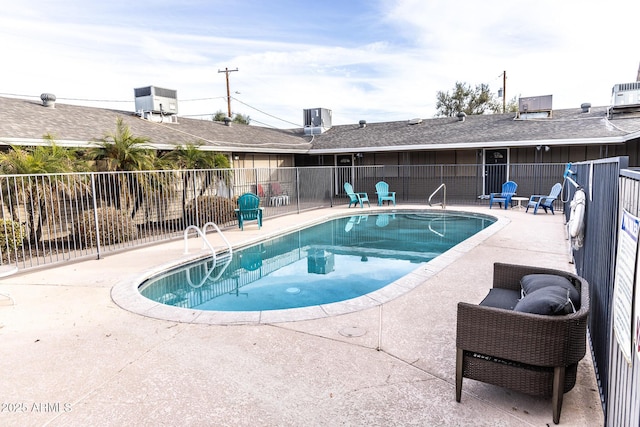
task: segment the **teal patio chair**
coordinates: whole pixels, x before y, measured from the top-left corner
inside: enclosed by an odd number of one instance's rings
[[[493,203],[498,203],[499,206],[502,207],[502,203],[504,203],[504,209],[506,209],[510,206],[512,197],[516,194],[517,187],[517,183],[513,181],[506,181],[502,186],[502,193],[491,193],[490,195],[489,204],[490,210]]]
[[[389,185],[383,181],[379,181],[375,186],[378,199],[378,206],[381,206],[385,201],[389,202],[393,202],[394,206],[396,206],[395,196],[396,192],[389,192]]]
[[[541,206],[547,214],[549,209],[553,215],[554,211],[553,204],[554,202],[562,191],[562,186],[560,183],[556,183],[552,188],[549,195],[531,195],[527,206],[526,213],[530,207],[535,208],[533,212],[535,215]]]
[[[358,203],[362,209],[363,207],[363,202],[366,202],[370,208],[370,203],[366,192],[355,193],[352,186],[349,182],[345,182],[344,185],[345,192],[346,192],[350,199],[348,208],[350,208],[353,203],[355,207]]]
[[[238,198],[238,207],[235,211],[237,218],[239,227],[242,231],[245,221],[257,221],[258,227],[261,228],[263,215],[263,208],[259,206],[260,202],[260,198],[256,195],[252,193],[246,193]]]

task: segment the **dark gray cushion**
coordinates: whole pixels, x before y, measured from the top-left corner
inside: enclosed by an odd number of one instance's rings
[[[521,279],[521,285],[523,292],[523,297],[542,288],[550,286],[559,286],[565,289],[569,290],[569,297],[574,305],[578,310],[580,301],[580,293],[566,277],[550,274],[532,274],[526,275]]]
[[[486,306],[511,310],[513,310],[515,306],[520,298],[520,292],[513,290],[497,288],[492,288],[487,295],[480,304],[482,306]]]
[[[574,308],[568,295],[568,291],[565,287],[559,286],[547,286],[528,294],[521,299],[515,306],[514,311],[545,315],[560,315],[569,314],[574,312]]]

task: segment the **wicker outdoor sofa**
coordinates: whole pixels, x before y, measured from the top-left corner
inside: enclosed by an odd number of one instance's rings
[[[552,397],[553,421],[558,425],[562,406],[563,395],[575,386],[578,362],[584,357],[586,350],[586,332],[589,309],[589,285],[583,278],[567,272],[537,267],[496,263],[494,267],[493,288],[480,305],[458,302],[457,316],[456,401],[461,401],[463,377],[515,390],[526,394]],[[528,312],[515,311],[513,305],[519,303],[522,277],[551,277],[539,275],[550,275],[559,280],[568,280],[575,290],[567,289],[577,295],[571,305],[570,314],[532,314]]]

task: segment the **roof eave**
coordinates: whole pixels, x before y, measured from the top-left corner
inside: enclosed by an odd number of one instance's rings
[[[331,154],[361,152],[380,152],[403,151],[423,151],[449,149],[477,149],[490,147],[494,148],[509,147],[525,147],[541,145],[553,146],[582,145],[624,144],[628,138],[624,137],[607,137],[605,138],[556,139],[513,141],[491,141],[437,144],[402,145],[378,147],[350,147],[335,149],[311,149],[308,154]]]
[[[204,151],[229,152],[237,152],[275,154],[304,154],[308,153],[308,148],[296,148],[296,149],[272,147],[259,147],[253,146],[249,147],[245,147],[230,145],[201,145],[197,147]],[[25,138],[14,138],[0,137],[0,145],[33,146],[43,146],[48,145],[52,142],[47,139]],[[78,148],[88,148],[95,147],[101,142],[99,141],[56,140],[55,144],[61,147]],[[178,144],[149,143],[144,146],[150,149],[171,151],[176,148]]]

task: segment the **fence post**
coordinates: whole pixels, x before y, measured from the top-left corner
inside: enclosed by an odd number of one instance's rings
[[[101,254],[100,233],[100,228],[97,209],[98,209],[97,202],[95,180],[95,174],[92,172],[91,176],[92,198],[94,217],[96,237],[97,253],[97,259],[100,259]]]
[[[335,167],[333,165],[330,170],[332,172],[328,174],[329,180],[329,189],[330,207],[333,207],[334,201],[334,192],[335,194],[334,182],[336,182],[337,171]]]
[[[200,228],[199,218],[200,220],[199,213],[199,204],[197,186],[197,176],[196,178],[197,173],[194,169],[192,173],[193,179],[193,194],[195,210],[195,217],[193,222],[196,224],[187,224],[186,223],[185,228],[190,225],[195,225]],[[186,199],[185,202],[186,204]]]
[[[297,167],[295,168],[296,172],[296,199],[297,211],[298,215],[301,211],[300,206],[300,179],[299,168]]]

